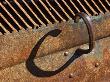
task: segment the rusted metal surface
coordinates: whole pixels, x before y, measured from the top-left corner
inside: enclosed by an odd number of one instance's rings
[[[12,66],[14,67],[9,67],[5,69],[0,71],[0,81],[3,82],[16,82],[14,81],[23,82],[57,82],[109,82],[110,80],[110,37],[108,37],[96,41],[96,44],[94,50],[90,53],[89,54],[85,54],[75,59],[65,69],[56,74],[49,77],[38,77],[31,74],[26,67],[26,63],[25,62],[18,65]],[[75,56],[75,53],[76,49],[80,47],[81,48],[87,48],[87,44],[85,44],[80,46],[79,46],[69,49],[51,54],[47,56],[38,58],[34,60],[34,61],[38,67],[44,71],[54,71],[60,68],[64,63],[68,61],[68,59],[74,54]],[[67,53],[68,51],[68,56],[66,56],[64,55],[65,51]],[[35,71],[37,70],[33,70],[36,74],[36,75],[40,73]],[[44,75],[46,75],[45,72]],[[43,72],[42,73],[43,75]]]
[[[41,40],[42,36],[43,37],[49,32],[53,29],[57,29],[61,30],[61,32],[57,37],[47,36],[45,40],[44,40],[40,46],[40,47],[37,53],[36,57],[44,56],[49,54],[52,53],[62,50],[77,46],[82,44],[88,42],[87,29],[83,27],[85,27],[84,23],[80,22],[81,23],[74,23],[71,19],[71,21],[59,23],[58,24],[50,25],[46,27],[42,27],[38,29],[28,30],[22,30],[16,33],[16,32],[11,33],[0,36],[0,68],[3,69],[3,68],[11,66],[17,64],[26,60],[30,54],[33,48],[37,43],[37,42]],[[93,22],[95,37],[96,40],[99,39],[110,36],[110,17],[109,13],[105,15],[101,15],[101,17],[93,20]],[[84,38],[81,38],[82,37]]]
[[[71,0],[67,0],[69,1],[63,0],[8,0],[3,0],[5,1],[0,1],[0,11],[1,9],[0,16],[0,81],[5,82],[13,82],[17,81],[24,82],[31,82],[35,81],[40,82],[110,82],[110,62],[109,64],[110,58],[110,12],[109,14],[110,8],[110,1],[108,0],[102,1],[104,0],[75,0],[77,1]],[[84,23],[81,19],[79,23],[75,23],[73,20],[75,19],[75,14],[79,12],[84,12],[90,16],[91,16],[93,24],[92,30],[91,32],[90,28],[86,29],[86,26],[92,26],[87,24],[87,20],[85,21],[86,25]],[[87,48],[87,44],[84,44],[88,42],[89,40],[89,48],[90,52],[93,49],[92,53],[86,54],[80,50],[78,50],[79,47],[88,49]],[[94,40],[93,35],[94,34],[96,42],[94,49],[93,48],[93,44]],[[88,36],[88,33],[92,33],[90,34]],[[89,30],[88,32],[86,31]]]

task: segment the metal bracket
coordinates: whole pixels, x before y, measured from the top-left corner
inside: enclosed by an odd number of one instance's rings
[[[91,18],[86,14],[82,12],[81,13],[77,13],[75,16],[75,22],[77,23],[81,17],[83,19],[87,27],[88,32],[89,36],[89,49],[86,51],[91,52],[93,50],[95,43],[94,41],[95,39],[93,31],[93,26],[91,20]]]

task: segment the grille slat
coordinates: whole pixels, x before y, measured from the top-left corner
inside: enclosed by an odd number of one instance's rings
[[[46,17],[42,11],[41,9],[40,11],[40,9],[33,0],[32,1],[33,5],[35,6],[37,10],[41,13],[44,18],[44,20],[45,18],[49,25],[50,23],[51,25],[51,21],[49,21],[47,17]]]
[[[75,14],[72,10],[64,0],[62,0],[63,2],[67,7],[73,15],[74,17],[75,15]]]
[[[91,15],[83,4],[78,0],[76,0],[81,6],[83,8],[87,14],[91,16]]]
[[[18,31],[12,26],[14,25],[10,25],[12,24],[0,13],[1,18],[8,24],[13,31]]]
[[[72,19],[71,18],[66,12],[63,8],[58,2],[57,0],[55,0],[55,1],[59,7],[60,7],[63,12],[68,18],[68,19]]]
[[[33,25],[38,26],[40,26],[33,21],[35,20],[32,20],[32,19],[28,14],[22,7],[23,6],[19,6],[21,5],[15,0],[14,1],[18,7],[22,10],[27,17],[33,24]]]
[[[73,0],[70,0],[71,4],[75,7],[78,12],[80,12],[79,8],[75,5],[76,4],[71,1]]]
[[[11,14],[10,12],[9,14],[9,12],[2,4],[1,2],[0,4],[2,8],[11,18],[16,24],[16,26],[17,24],[19,28],[22,29],[22,27]]]
[[[48,12],[50,15],[54,20],[54,21],[58,23],[58,20],[54,17],[50,11],[46,6],[41,0],[39,0],[40,2]]]
[[[62,21],[66,21],[69,20],[74,19],[74,15],[79,12],[84,12],[88,14],[90,16],[94,15],[98,15],[100,13],[104,14],[105,13],[110,11],[110,1],[108,0],[102,1],[104,0],[44,0],[46,1],[40,0],[3,0],[5,1],[0,1],[0,6],[1,10],[2,10],[0,14],[0,20],[1,18],[2,22],[0,22],[0,31],[2,34],[7,33],[14,31],[16,32],[22,29],[27,29],[27,28],[31,29],[34,28],[42,26],[40,25],[46,26],[48,24],[57,23]],[[75,8],[72,8],[73,7]]]
[[[110,1],[106,0],[105,0],[108,5],[110,6]]]
[[[101,1],[102,0],[99,0],[99,1],[102,6],[106,11],[106,12],[110,12],[109,11],[106,7]]]
[[[12,9],[23,22],[28,28],[33,28],[29,25],[27,24],[29,23],[26,23],[22,16],[15,10],[17,9],[13,9],[15,8],[6,0],[5,0],[10,7],[11,9],[12,7]]]
[[[5,33],[9,33],[9,32],[0,22],[0,26],[4,31]]]
[[[55,7],[51,7],[53,6],[47,1],[49,0],[46,0],[47,4],[49,5],[51,9],[53,9],[56,14],[58,15],[61,20],[66,21],[59,13],[60,12],[58,12],[53,8]]]
[[[94,10],[90,4],[89,4],[87,0],[84,0],[84,1],[92,11],[95,15],[98,14],[95,10],[95,8]]]
[[[38,17],[29,6],[26,1],[22,0],[23,2],[28,8],[36,18],[41,24],[45,26],[45,25]]]
[[[95,6],[100,12],[101,13],[103,13],[104,15],[104,13],[96,3],[94,0],[91,0]]]

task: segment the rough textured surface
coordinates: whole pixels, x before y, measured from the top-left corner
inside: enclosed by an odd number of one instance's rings
[[[77,58],[66,68],[62,71],[58,73],[55,75],[48,77],[38,77],[31,74],[26,67],[26,62],[22,63],[18,65],[13,66],[0,71],[0,81],[3,82],[110,82],[110,37],[106,38],[104,38],[100,40],[96,41],[96,44],[94,49],[91,53],[82,55],[81,57]],[[55,70],[59,68],[74,54],[75,54],[76,49],[80,47],[81,48],[87,48],[87,46],[86,44],[81,46],[73,48],[59,52],[43,57],[38,58],[34,60],[35,64],[41,69],[50,71]],[[70,53],[66,56],[63,54],[66,52]],[[71,78],[69,77],[71,73],[73,73]]]
[[[56,37],[48,36],[42,43],[38,51],[36,56],[38,57],[47,55],[48,54],[58,51],[70,48],[87,42],[88,41],[88,37],[87,30],[84,23],[81,22],[77,24],[72,21],[67,21],[69,22],[63,22],[58,24],[50,25],[46,26],[48,27],[42,27],[38,29],[36,29],[30,30],[32,29],[25,31],[27,30],[20,30],[22,31],[3,35],[0,36],[0,67],[1,69],[17,64],[22,62],[26,60],[30,54],[32,49],[37,43],[41,38],[42,37],[48,32],[53,29],[57,28],[63,31]],[[105,37],[110,36],[110,12],[109,14],[98,16],[100,18],[95,18],[93,22],[94,27],[94,31],[96,39],[104,38]]]

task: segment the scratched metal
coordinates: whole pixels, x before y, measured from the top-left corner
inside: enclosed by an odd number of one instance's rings
[[[96,41],[96,44],[94,50],[90,53],[88,54],[84,54],[78,58],[75,59],[70,65],[60,72],[56,74],[49,77],[39,77],[35,76],[30,72],[29,71],[26,66],[26,62],[24,62],[20,64],[16,65],[12,67],[9,67],[5,69],[0,71],[0,81],[3,82],[110,82],[110,37],[108,37]],[[80,46],[79,46],[69,49],[52,54],[42,57],[35,59],[34,61],[36,65],[37,66],[44,71],[54,71],[60,68],[64,63],[68,61],[69,58],[73,55],[75,55],[75,52],[77,48],[87,48],[87,44],[85,44]],[[68,55],[66,56],[63,54],[66,52],[68,52]],[[36,76],[38,74],[36,71]],[[35,73],[35,70],[33,70],[34,71]]]

